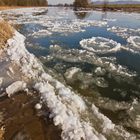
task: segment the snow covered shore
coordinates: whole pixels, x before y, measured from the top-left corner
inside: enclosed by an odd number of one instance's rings
[[[44,102],[46,102],[46,103],[49,108],[51,112],[50,117],[54,119],[54,124],[57,125],[61,126],[62,132],[62,139],[69,140],[77,140],[82,138],[90,140],[97,139],[101,139],[105,140],[105,138],[101,133],[100,135],[97,131],[93,130],[92,126],[81,118],[81,114],[84,114],[86,111],[86,106],[84,102],[81,98],[68,88],[67,88],[62,84],[56,80],[54,79],[49,75],[45,73],[42,67],[42,66],[35,57],[35,56],[29,53],[26,49],[24,43],[25,37],[20,34],[16,31],[15,34],[13,38],[8,40],[8,44],[9,46],[7,50],[7,54],[8,54],[10,59],[19,66],[21,71],[24,76],[30,79],[32,79],[32,83],[35,83],[34,88],[40,92]],[[10,86],[11,91],[15,91],[16,86]],[[24,86],[21,84],[19,84],[19,86]],[[9,93],[12,94],[14,93]]]

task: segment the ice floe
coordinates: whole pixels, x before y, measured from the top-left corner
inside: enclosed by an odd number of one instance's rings
[[[121,27],[115,26],[112,27],[107,29],[109,31],[116,33],[117,35],[127,39],[128,38],[131,36],[139,36],[140,34],[140,29],[134,29]]]
[[[114,41],[113,40],[101,37],[93,37],[89,39],[84,39],[81,41],[80,42],[81,47],[90,51],[100,53],[115,52],[119,49],[120,49],[121,45],[121,44]]]
[[[69,19],[69,20],[64,18],[67,14],[66,12],[62,13],[62,11],[60,11],[56,14],[58,15],[56,18],[56,15],[49,15],[39,14],[44,12],[42,11],[47,11],[47,8],[28,8],[26,9],[22,8],[24,9],[8,10],[2,11],[2,15],[4,16],[6,15],[11,22],[17,24],[21,24],[21,25],[25,24],[26,25],[35,24],[39,25],[43,27],[43,29],[36,31],[36,30],[32,33],[34,34],[29,34],[31,37],[31,35],[36,38],[36,37],[43,36],[49,36],[53,34],[54,33],[60,33],[63,35],[67,35],[70,33],[84,32],[86,27],[94,26],[103,27],[107,25],[107,21],[95,20],[85,20],[87,21],[76,19]]]
[[[73,78],[73,75],[82,70],[79,68],[73,67],[69,69],[68,69],[65,74],[65,78],[66,76],[68,80],[69,79]]]
[[[66,50],[65,49],[57,51],[57,53],[52,54],[54,58],[60,59],[67,62],[74,62],[72,63],[78,62],[85,63],[83,62],[87,63],[95,65],[95,66],[104,68],[105,70],[111,73],[113,77],[120,76],[127,79],[127,81],[130,77],[130,79],[136,76],[136,73],[135,72],[131,72],[126,68],[118,64],[115,64],[113,60],[113,62],[107,61],[97,56],[96,54],[89,51],[83,50],[71,49],[73,50]]]
[[[135,47],[139,49],[140,49],[140,36],[130,36],[127,40],[130,44],[131,45],[133,46],[131,47]]]

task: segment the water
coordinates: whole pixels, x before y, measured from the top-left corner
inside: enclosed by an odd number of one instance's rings
[[[139,140],[140,128],[140,121],[136,119],[140,114],[140,110],[138,109],[140,105],[139,101],[140,97],[140,29],[140,21],[139,14],[137,13],[111,12],[103,13],[99,11],[74,11],[70,8],[48,8],[48,10],[44,8],[38,8],[27,11],[23,9],[23,14],[21,10],[10,12],[6,11],[2,13],[3,16],[7,15],[9,20],[22,26],[18,30],[27,37],[26,42],[27,49],[32,53],[36,55],[44,65],[44,69],[60,81],[68,86],[71,86],[74,91],[78,91],[79,94],[90,103],[94,102],[101,112],[116,124],[124,127],[128,131],[135,134]],[[133,36],[137,36],[139,38],[133,42],[129,42],[128,39]],[[80,45],[80,41],[84,39],[90,39],[85,41],[86,45]],[[79,70],[73,73],[77,67]],[[118,29],[114,32],[114,27]],[[100,36],[100,41],[96,40]],[[121,46],[118,50],[117,46]],[[133,110],[129,110],[132,106]],[[90,38],[95,37],[95,40]]]

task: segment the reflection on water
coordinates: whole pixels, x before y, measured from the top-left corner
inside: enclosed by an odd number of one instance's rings
[[[74,13],[78,20],[79,19],[84,19],[90,16],[90,12],[86,11],[80,11],[80,12],[76,9],[74,9]]]

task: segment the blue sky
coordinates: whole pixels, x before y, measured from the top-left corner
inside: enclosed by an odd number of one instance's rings
[[[48,0],[49,4],[68,3],[68,4],[73,3],[74,0]],[[109,0],[109,1],[117,1],[117,0]],[[92,1],[97,1],[97,0],[92,0]],[[102,0],[98,0],[98,1],[102,1]],[[130,0],[130,1],[134,1],[134,0]],[[125,0],[122,0],[122,1],[125,1]],[[137,0],[137,1],[140,1],[140,0]],[[127,1],[129,1],[127,0]],[[119,1],[119,0],[118,1]]]

